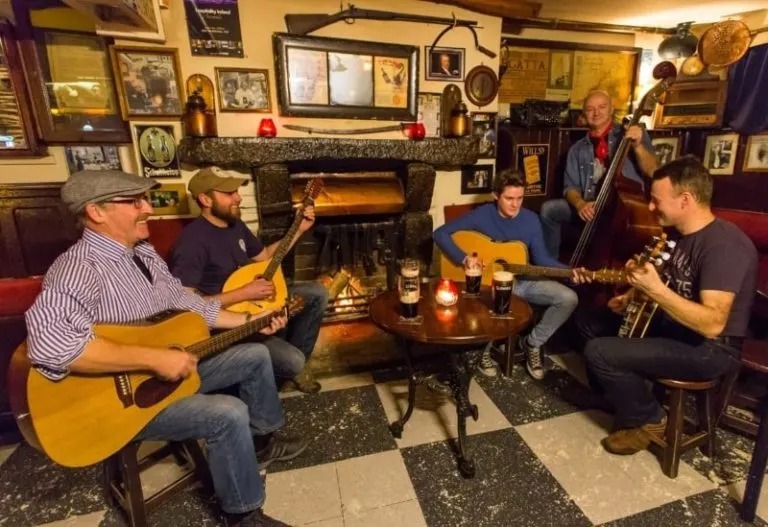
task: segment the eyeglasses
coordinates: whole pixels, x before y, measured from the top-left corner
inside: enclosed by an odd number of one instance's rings
[[[101,202],[102,203],[126,204],[128,203],[132,204],[137,209],[141,209],[144,202],[150,203],[148,195],[144,194],[143,195],[131,197],[119,197],[108,200]]]

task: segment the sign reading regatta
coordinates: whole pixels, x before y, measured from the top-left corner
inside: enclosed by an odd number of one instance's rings
[[[516,145],[515,156],[516,161],[515,166],[519,173],[524,175],[526,184],[525,195],[546,195],[546,181],[548,172],[549,144],[521,144]]]
[[[173,131],[173,126],[153,125],[135,125],[136,135],[140,156],[141,176],[151,178],[177,178],[181,176]]]

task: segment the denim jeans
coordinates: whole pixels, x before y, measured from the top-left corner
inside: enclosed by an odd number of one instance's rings
[[[540,321],[531,331],[528,337],[528,344],[533,347],[539,347],[546,343],[556,330],[565,323],[578,304],[578,297],[572,289],[558,282],[550,280],[516,280],[513,289],[514,294],[533,304],[547,306]]]
[[[198,369],[202,382],[199,393],[175,402],[157,415],[137,436],[136,440],[164,440],[181,441],[191,439],[204,439],[213,483],[223,510],[228,513],[247,512],[261,507],[265,499],[265,493],[259,473],[252,435],[271,433],[284,425],[282,406],[277,393],[272,366],[266,346],[258,343],[245,343],[233,346],[224,352],[200,363]],[[239,397],[209,393],[232,385],[238,385]]]
[[[291,318],[286,327],[286,340],[301,351],[307,360],[313,351],[319,332],[321,322],[328,304],[328,292],[321,284],[313,282],[292,285],[288,289],[289,296],[297,295],[303,297],[305,302],[303,310],[296,316]]]
[[[278,380],[278,386],[280,379],[292,379],[301,373],[306,363],[306,359],[302,351],[290,343],[276,336],[271,336],[262,341],[268,348],[275,376]]]
[[[561,232],[563,224],[574,222],[579,218],[572,206],[565,199],[561,198],[544,201],[540,211],[540,215],[545,245],[547,250],[553,258],[558,259],[561,242]]]

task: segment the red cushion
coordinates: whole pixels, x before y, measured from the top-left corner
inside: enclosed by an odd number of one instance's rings
[[[167,262],[172,248],[184,227],[193,220],[190,218],[174,218],[170,219],[159,219],[149,220],[148,225],[150,234],[149,241],[161,257]]]
[[[23,278],[10,278],[0,279],[0,316],[6,316],[21,315],[30,307],[41,290],[42,282],[42,276],[34,276]]]

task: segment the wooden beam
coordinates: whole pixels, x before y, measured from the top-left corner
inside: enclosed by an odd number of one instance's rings
[[[540,3],[523,0],[421,0],[439,4],[445,4],[488,15],[500,17],[537,17],[541,9]]]

